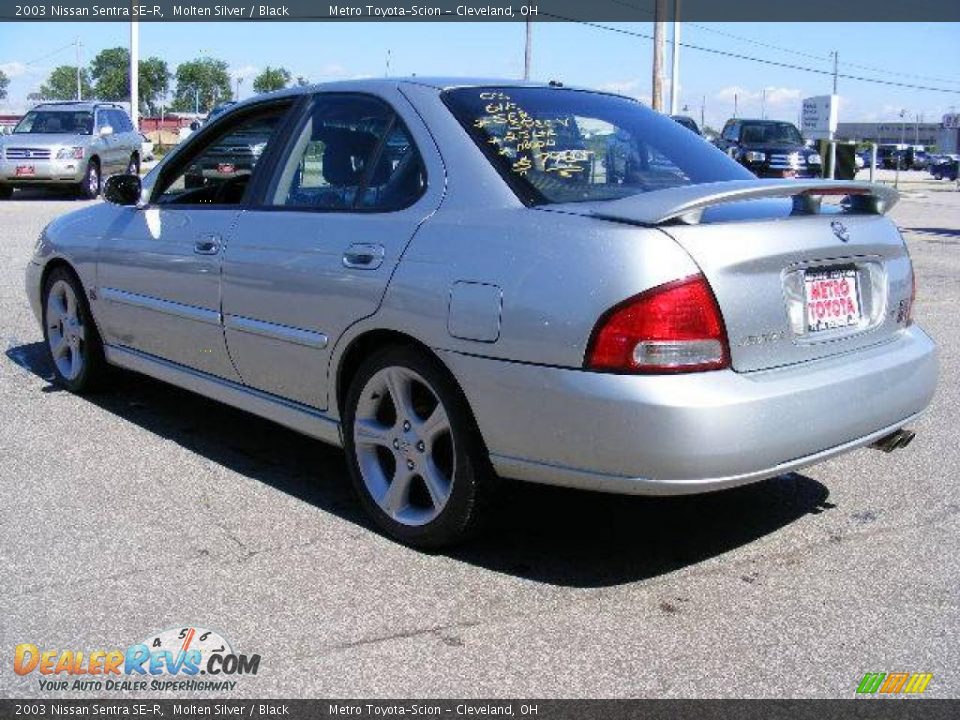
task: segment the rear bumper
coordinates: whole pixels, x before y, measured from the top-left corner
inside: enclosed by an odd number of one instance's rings
[[[927,407],[934,393],[937,376],[937,355],[934,343],[915,325],[888,342],[854,353],[779,369],[748,373],[724,371],[672,376],[612,375],[518,364],[447,353],[443,356],[457,376],[472,407],[498,473],[517,479],[612,492],[640,494],[676,494],[706,492],[759,480],[813,464],[874,441],[911,421]]]

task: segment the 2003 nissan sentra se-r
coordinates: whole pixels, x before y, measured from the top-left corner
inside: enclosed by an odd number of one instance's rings
[[[58,219],[45,229],[27,271],[27,293],[44,332],[60,384],[81,393],[102,380],[107,363],[154,376],[343,446],[360,501],[388,534],[419,547],[437,547],[465,537],[489,511],[498,476],[622,493],[668,494],[704,492],[771,477],[867,444],[893,449],[913,438],[905,427],[930,403],[938,373],[935,345],[911,319],[915,280],[904,240],[884,213],[898,198],[892,190],[861,183],[762,181],[676,123],[626,98],[556,86],[416,79],[343,82],[254,98],[217,117],[145,177],[116,176],[106,186],[108,200]]]

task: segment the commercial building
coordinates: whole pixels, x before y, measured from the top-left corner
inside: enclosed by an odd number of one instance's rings
[[[879,144],[891,144],[904,143],[912,145],[938,145],[942,123],[923,123],[907,121],[903,123],[898,122],[838,122],[836,137],[841,140],[864,142],[873,142]]]

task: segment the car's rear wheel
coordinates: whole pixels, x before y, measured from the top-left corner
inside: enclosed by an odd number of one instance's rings
[[[408,347],[392,347],[371,357],[359,369],[348,390],[344,414],[344,442],[353,483],[362,504],[384,531],[401,542],[424,549],[435,549],[458,542],[472,535],[479,527],[495,491],[496,483],[483,444],[462,392],[439,362],[424,352]]]
[[[53,365],[56,382],[73,392],[82,393],[93,390],[100,386],[106,375],[107,368],[101,339],[94,324],[80,283],[70,271],[63,267],[52,270],[44,283],[43,302],[43,331]]]
[[[13,188],[7,185],[0,185],[0,199],[11,199],[13,192]]]
[[[140,161],[139,156],[135,153],[133,153],[130,158],[130,160],[127,167],[126,174],[131,175],[140,175]]]
[[[82,197],[89,199],[94,199],[99,196],[101,187],[100,165],[94,158],[88,162],[83,181],[82,179],[80,186],[80,193]]]

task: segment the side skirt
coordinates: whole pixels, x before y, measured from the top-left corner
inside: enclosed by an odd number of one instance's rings
[[[106,361],[113,365],[144,374],[262,417],[306,435],[337,446],[342,446],[339,422],[312,408],[220,378],[215,377],[151,355],[127,348],[115,346],[105,346]]]

